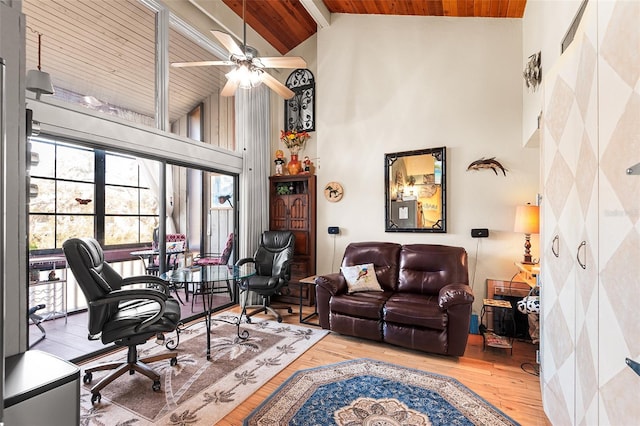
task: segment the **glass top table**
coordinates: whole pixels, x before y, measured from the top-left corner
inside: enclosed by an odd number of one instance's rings
[[[180,284],[184,285],[185,287],[192,286],[198,291],[194,291],[193,298],[197,295],[201,295],[203,299],[203,306],[207,337],[207,350],[206,352],[207,360],[210,360],[210,353],[211,333],[210,326],[212,320],[232,323],[223,319],[212,319],[213,303],[213,296],[228,291],[233,301],[236,291],[237,285],[244,279],[255,274],[255,269],[254,264],[250,263],[240,266],[215,265],[199,266],[194,266],[186,268],[180,268],[168,271],[160,275],[161,278],[167,281],[174,286]],[[249,336],[247,330],[240,331],[241,318],[238,316],[232,324],[237,326],[237,334],[239,338],[245,339]]]

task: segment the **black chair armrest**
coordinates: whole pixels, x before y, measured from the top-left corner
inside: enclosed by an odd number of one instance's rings
[[[291,277],[291,264],[293,261],[293,259],[287,259],[283,264],[281,271],[280,277],[286,281],[289,281]]]
[[[162,292],[151,288],[141,288],[137,289],[115,290],[107,294],[100,299],[90,302],[90,306],[101,306],[128,300],[148,300],[157,302],[160,306],[158,313],[142,322],[136,329],[136,332],[142,331],[150,326],[163,316],[166,308],[166,301],[169,297]]]
[[[248,263],[255,263],[255,259],[253,258],[241,258],[243,259],[239,259],[235,264],[235,266],[241,266]]]
[[[146,284],[155,286],[159,286],[162,290],[167,296],[170,294],[170,289],[169,285],[166,280],[152,275],[143,275],[141,276],[136,276],[124,278],[121,283],[122,286],[126,286],[138,284]]]

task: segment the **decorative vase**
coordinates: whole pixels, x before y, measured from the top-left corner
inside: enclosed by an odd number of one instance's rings
[[[300,161],[298,159],[298,155],[292,153],[291,156],[289,163],[287,164],[287,168],[289,172],[290,175],[295,175],[301,172],[302,170],[302,165]]]

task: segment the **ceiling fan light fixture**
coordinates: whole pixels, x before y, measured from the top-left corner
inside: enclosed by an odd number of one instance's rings
[[[248,89],[259,86],[262,82],[262,80],[260,77],[260,71],[256,70],[251,70],[245,65],[241,65],[227,74],[226,75],[227,79],[238,83],[238,87],[245,89]]]
[[[259,57],[257,50],[246,43],[246,25],[245,14],[246,0],[243,0],[243,37],[241,47],[231,35],[217,30],[211,30],[212,34],[229,53],[228,61],[204,61],[171,63],[174,67],[205,66],[222,66],[235,65],[235,69],[226,74],[227,81],[220,91],[220,96],[234,96],[238,87],[245,89],[256,87],[263,83],[270,89],[285,99],[290,99],[294,96],[294,92],[264,70],[274,68],[288,68],[293,69],[306,68],[306,63],[302,57]]]

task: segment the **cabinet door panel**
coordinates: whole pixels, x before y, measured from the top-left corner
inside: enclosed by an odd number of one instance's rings
[[[288,208],[287,201],[285,197],[275,197],[272,201],[270,211],[271,209],[270,221],[272,230],[284,230],[288,229],[288,225],[287,216]]]
[[[311,275],[308,259],[302,258],[298,258],[292,262],[291,267],[292,281],[294,277],[298,279],[304,278]]]
[[[309,255],[310,253],[309,240],[309,236],[307,232],[293,231],[295,238],[295,255]]]
[[[290,228],[294,230],[307,230],[309,225],[308,224],[308,196],[304,194],[299,195],[291,196],[289,200],[289,220]]]

